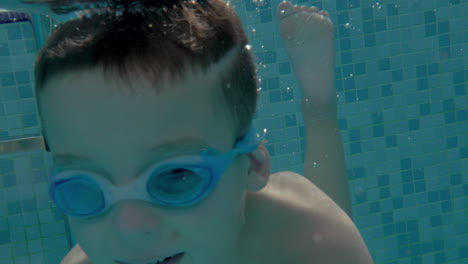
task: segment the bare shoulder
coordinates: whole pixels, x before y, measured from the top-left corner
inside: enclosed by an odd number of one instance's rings
[[[272,192],[282,196],[286,195],[287,199],[301,210],[288,210],[288,212],[294,212],[289,216],[294,218],[293,225],[289,226],[290,230],[287,239],[290,251],[286,253],[295,259],[297,264],[320,263],[326,263],[369,264],[373,263],[372,259],[363,239],[354,223],[342,209],[327,195],[313,183],[301,175],[293,172],[286,171],[277,173],[270,175]]]
[[[294,172],[288,171],[284,171],[276,173],[270,175],[269,184],[269,191],[273,193],[279,194],[283,197],[286,197],[290,201],[307,207],[310,212],[318,212],[323,213],[325,212],[339,214],[342,210],[334,201],[312,182],[303,176]]]

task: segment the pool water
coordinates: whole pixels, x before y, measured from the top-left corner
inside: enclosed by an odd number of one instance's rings
[[[339,127],[344,146],[355,223],[362,235],[375,262],[384,264],[403,263],[468,263],[468,252],[466,216],[466,199],[468,192],[468,133],[466,88],[468,79],[467,50],[468,2],[457,0],[361,1],[360,0],[300,2],[328,11],[336,27],[336,88],[339,94]],[[57,264],[76,242],[63,215],[53,206],[48,195],[48,171],[51,165],[50,154],[41,150],[0,154],[0,264]],[[299,109],[300,90],[284,50],[281,45],[275,12],[279,1],[236,1],[231,1],[243,22],[257,60],[261,82],[261,99],[254,123],[257,128],[268,128],[267,147],[271,155],[272,173],[287,170],[303,174],[305,144],[306,136],[302,114]],[[42,135],[35,102],[33,72],[35,56],[56,21],[50,18],[17,13],[18,17],[28,19],[11,19],[12,12],[0,12],[0,141]]]

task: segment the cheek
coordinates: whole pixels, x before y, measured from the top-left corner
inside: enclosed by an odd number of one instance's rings
[[[247,168],[241,164],[246,161],[238,157],[227,170],[212,193],[198,206],[193,207],[189,214],[197,215],[197,221],[201,225],[191,225],[202,234],[210,230],[217,230],[221,233],[232,232],[230,228],[226,228],[232,226],[234,230],[240,225],[244,217],[244,213],[246,193],[246,174]]]
[[[80,244],[81,248],[89,255],[93,255],[93,250],[99,248],[100,239],[104,237],[101,230],[100,232],[93,232],[92,225],[82,223],[75,220],[67,216],[70,225],[70,229],[74,236],[76,243]]]
[[[109,225],[104,222],[106,221],[82,220],[77,220],[67,216],[68,220],[69,220],[70,228],[75,238],[76,242],[80,244],[87,253],[88,251],[92,254],[93,250],[103,249],[102,245],[109,245],[108,239],[116,236],[109,235],[113,233],[109,229]]]
[[[210,215],[216,214],[218,218],[222,218],[222,220],[234,225],[237,225],[240,218],[243,218],[244,209],[245,205],[247,177],[247,168],[244,166],[245,160],[239,157],[228,169],[211,197]],[[225,222],[225,224],[221,223],[219,224],[225,228],[228,224]]]

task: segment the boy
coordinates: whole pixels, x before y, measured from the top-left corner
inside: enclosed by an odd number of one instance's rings
[[[357,229],[350,218],[351,208],[345,175],[345,164],[337,124],[336,92],[334,88],[334,57],[333,26],[326,13],[313,8],[292,6],[289,2],[279,3],[278,14],[282,38],[302,90],[302,108],[307,134],[306,162],[303,176],[290,172],[281,172],[270,175],[269,153],[250,128],[257,101],[256,79],[253,61],[247,48],[247,39],[235,14],[222,0],[203,0],[196,2],[160,3],[155,1],[140,1],[144,8],[125,9],[68,22],[54,32],[38,56],[36,67],[36,84],[39,112],[56,168],[51,184],[51,195],[58,206],[67,216],[78,243],[63,260],[61,264],[140,264],[161,262],[165,264],[258,263],[328,263],[367,264],[373,262]]]

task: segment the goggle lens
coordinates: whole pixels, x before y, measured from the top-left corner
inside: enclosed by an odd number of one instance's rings
[[[58,207],[62,209],[66,214],[75,215],[86,215],[99,210],[105,206],[104,197],[99,187],[93,182],[85,178],[77,177],[65,181],[57,185],[54,191],[54,197]]]
[[[193,169],[181,168],[172,168],[151,176],[151,177],[147,184],[147,188],[148,192],[153,198],[167,202],[174,203],[181,203],[192,200],[202,193],[207,189],[210,179],[209,171],[205,169],[191,168]]]

